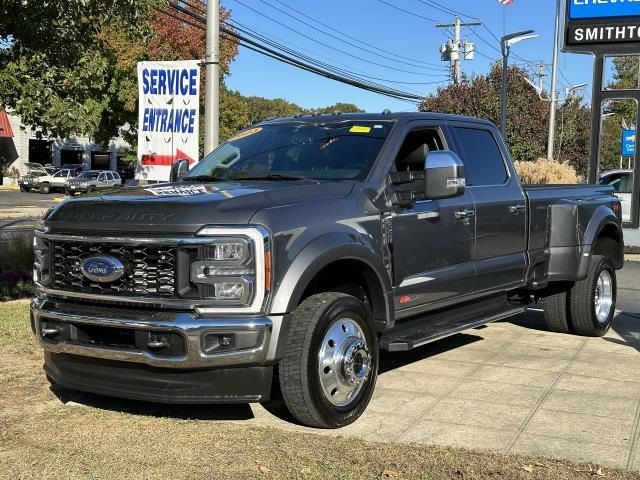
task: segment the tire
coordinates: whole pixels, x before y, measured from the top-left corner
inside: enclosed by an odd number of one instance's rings
[[[73,192],[69,190],[65,190],[65,194],[68,196],[72,196],[70,197],[74,196],[74,192]]]
[[[92,186],[89,186],[86,191],[86,193],[91,193],[96,189]]]
[[[617,286],[615,269],[609,259],[600,255],[592,255],[589,265],[587,277],[575,283],[569,293],[569,313],[574,330],[579,335],[591,337],[601,337],[607,333],[611,325],[615,311],[615,307],[617,292]]]
[[[561,333],[572,333],[572,324],[569,315],[567,298],[568,300],[568,291],[562,291],[562,292],[551,295],[544,298],[544,319],[550,331]]]
[[[45,183],[40,187],[39,192],[42,194],[49,194],[51,190],[50,185],[47,183]]]
[[[23,186],[20,186],[19,188],[21,192],[28,192],[28,189]]]
[[[279,377],[282,394],[288,410],[296,420],[307,426],[321,428],[339,428],[353,423],[365,410],[372,396],[377,377],[379,357],[377,339],[369,312],[361,301],[344,293],[329,292],[310,296],[293,311],[292,324],[287,340],[285,353],[279,365]]]

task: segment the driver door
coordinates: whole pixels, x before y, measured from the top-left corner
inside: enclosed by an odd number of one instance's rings
[[[447,199],[418,201],[407,207],[397,209],[392,215],[392,250],[395,308],[400,316],[408,316],[473,292],[475,285],[475,266],[472,258],[475,241],[475,207],[471,192],[466,191],[462,196]],[[425,158],[429,151],[449,150],[443,129],[436,126],[419,125],[408,132],[395,160],[396,171],[411,171],[424,170]]]

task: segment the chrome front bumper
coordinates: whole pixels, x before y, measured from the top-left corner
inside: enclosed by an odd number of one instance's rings
[[[31,304],[31,312],[34,331],[40,346],[46,351],[53,353],[64,353],[117,361],[134,362],[157,367],[189,369],[265,365],[274,357],[282,316],[240,316],[204,315],[191,311],[161,311],[72,303],[44,297],[34,299]],[[74,338],[59,340],[43,331],[42,324],[48,320],[73,325],[89,325],[112,328],[116,331],[128,329],[145,332],[167,332],[178,334],[184,338],[185,354],[177,356],[156,355],[151,351],[83,343]],[[204,349],[205,335],[240,335],[246,332],[256,332],[257,342],[253,347],[207,354]]]

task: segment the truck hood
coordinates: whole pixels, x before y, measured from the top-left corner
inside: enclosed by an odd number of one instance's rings
[[[182,182],[122,188],[100,192],[66,200],[56,207],[47,217],[46,224],[52,231],[67,231],[136,232],[157,232],[179,234],[193,234],[206,224],[247,224],[258,210],[288,205],[320,202],[347,196],[355,186],[353,181],[328,182],[294,181],[271,181],[260,181],[202,183]]]

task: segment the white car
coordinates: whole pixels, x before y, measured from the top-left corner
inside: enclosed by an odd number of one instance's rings
[[[47,194],[54,190],[64,191],[66,183],[69,179],[73,178],[74,174],[72,170],[68,169],[62,169],[54,173],[43,176],[35,177],[33,187],[39,191],[40,193]]]
[[[67,181],[65,185],[65,192],[69,195],[73,195],[76,193],[88,193],[97,190],[122,186],[122,180],[118,173],[114,171],[89,170],[83,172],[77,176]]]
[[[613,187],[615,194],[620,200],[622,208],[622,222],[631,222],[631,206],[633,187],[633,170],[629,169],[617,169],[601,172],[600,175],[599,184],[604,185],[609,185]]]

